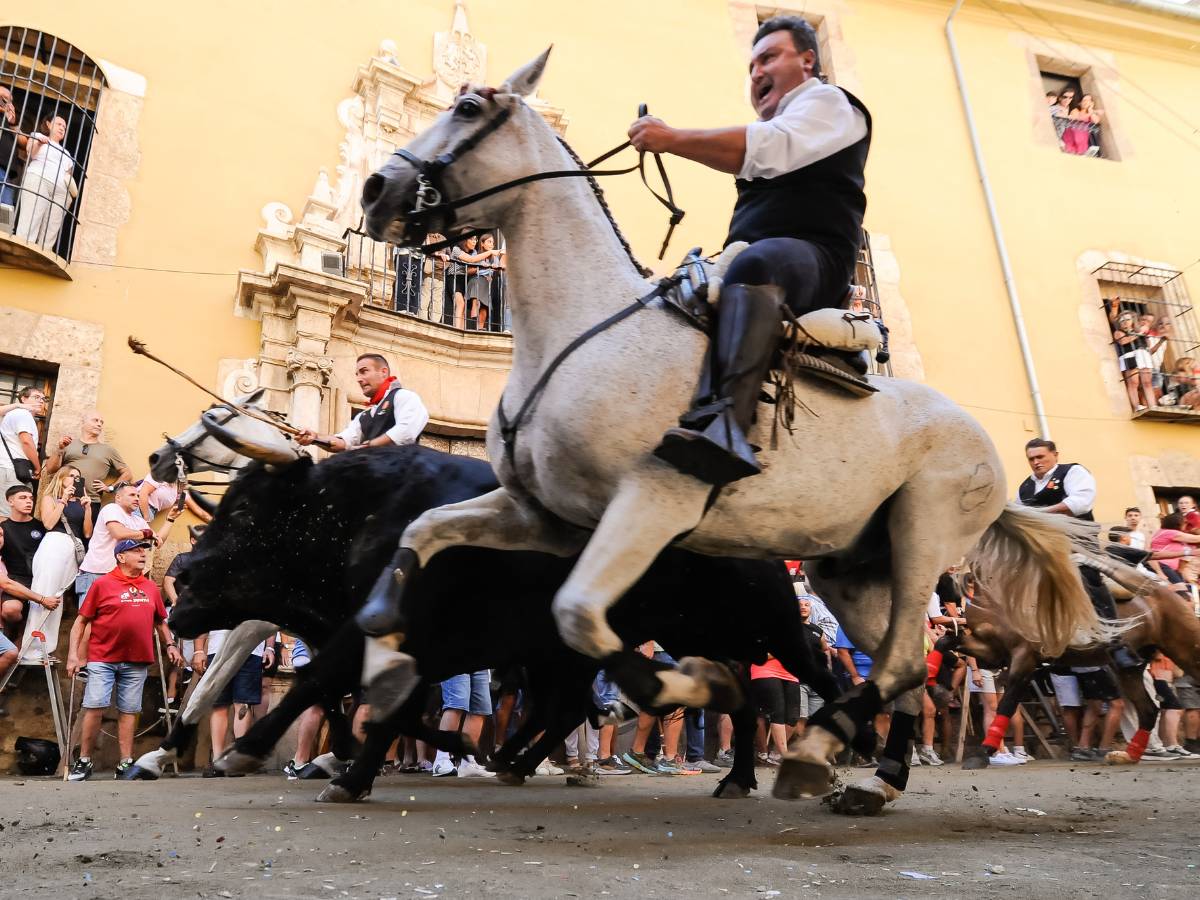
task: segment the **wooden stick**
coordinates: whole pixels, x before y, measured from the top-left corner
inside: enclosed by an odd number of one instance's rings
[[[294,436],[300,434],[301,430],[287,422],[279,420],[225,398],[206,387],[187,374],[150,352],[145,343],[129,335],[128,345],[135,354],[144,356],[168,369],[222,404],[231,408],[242,414],[271,426],[284,433]],[[322,449],[332,452],[333,448],[329,442],[319,439],[313,442]]]

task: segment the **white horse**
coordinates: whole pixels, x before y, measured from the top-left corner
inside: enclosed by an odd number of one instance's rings
[[[981,425],[930,387],[895,379],[871,379],[879,393],[862,399],[820,382],[797,384],[803,403],[792,438],[758,455],[764,472],[724,487],[709,507],[711,487],[677,471],[650,452],[690,401],[707,339],[677,316],[652,304],[582,343],[558,366],[527,409],[522,408],[552,361],[574,339],[652,290],[588,179],[569,176],[525,183],[456,208],[454,201],[538,172],[580,168],[539,114],[521,100],[537,88],[549,51],[513,74],[499,89],[465,89],[453,107],[366,182],[362,199],[369,231],[375,239],[418,241],[426,231],[502,228],[508,242],[514,342],[512,373],[488,433],[488,449],[503,488],[482,497],[429,511],[405,530],[397,558],[396,583],[440,551],[456,544],[583,555],[553,603],[561,634],[569,646],[599,659],[622,648],[604,614],[669,543],[712,555],[809,559],[813,585],[834,610],[850,639],[874,660],[870,681],[812,721],[806,735],[790,749],[776,785],[776,796],[816,795],[830,789],[832,757],[881,706],[923,685],[922,620],[938,575],[978,546],[991,582],[1013,625],[1059,652],[1079,631],[1096,632],[1099,624],[1069,558],[1071,522],[1005,503],[1002,464]],[[369,630],[389,599],[376,595],[359,621]],[[752,441],[762,445],[771,407],[762,407]],[[916,713],[919,694],[909,693],[905,705]]]

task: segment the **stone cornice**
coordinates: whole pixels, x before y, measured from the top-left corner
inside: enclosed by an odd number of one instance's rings
[[[336,330],[336,334],[349,340],[375,344],[389,342],[401,348],[409,355],[441,363],[462,364],[508,372],[512,364],[512,335],[487,332],[462,331],[449,326],[364,305],[354,325],[346,324]]]
[[[270,274],[240,269],[235,295],[236,306],[240,315],[261,319],[265,299],[274,299],[273,311],[296,303],[298,297],[304,297],[308,303],[315,297],[328,304],[331,315],[344,315],[347,310],[361,307],[366,298],[367,285],[348,279],[309,270],[295,265],[279,263]]]

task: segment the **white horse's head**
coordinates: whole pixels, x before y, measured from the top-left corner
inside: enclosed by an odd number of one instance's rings
[[[452,208],[454,201],[546,168],[544,148],[552,148],[562,156],[553,132],[539,114],[521,100],[534,91],[542,77],[550,49],[513,73],[496,89],[465,85],[452,107],[365,181],[362,198],[367,230],[374,239],[410,245],[419,244],[430,231],[449,235],[475,229],[502,227],[504,208],[511,204],[518,189],[500,193],[458,209]]]

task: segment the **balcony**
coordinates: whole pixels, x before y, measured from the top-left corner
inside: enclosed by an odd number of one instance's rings
[[[364,284],[367,289],[366,305],[427,322],[437,323],[457,331],[507,334],[511,331],[503,250],[486,260],[464,261],[453,257],[475,258],[486,252],[481,248],[458,247],[427,253],[419,248],[409,249],[374,240],[363,232],[351,229],[345,233],[346,248],[341,260],[342,272],[333,273]],[[502,239],[497,235],[492,238],[496,247],[503,247]]]

